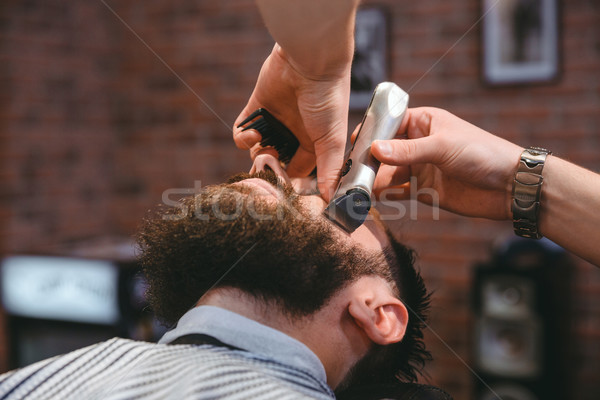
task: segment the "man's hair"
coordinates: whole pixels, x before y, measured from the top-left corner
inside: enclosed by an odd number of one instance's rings
[[[179,208],[163,208],[145,220],[138,235],[138,241],[141,251],[139,258],[149,285],[147,292],[150,304],[158,318],[168,324],[173,324],[187,311],[196,305],[202,295],[213,288],[228,287],[238,289],[265,303],[274,305],[291,317],[307,316],[321,309],[335,293],[361,276],[370,275],[381,276],[397,287],[401,299],[409,310],[409,322],[404,339],[393,347],[395,360],[386,364],[391,370],[382,372],[379,376],[401,377],[410,380],[416,379],[416,368],[420,369],[429,356],[424,348],[421,331],[428,302],[423,281],[413,265],[412,252],[394,240],[384,255],[370,252],[356,246],[342,243],[331,224],[303,210],[291,189],[286,189],[286,199],[278,202],[254,201],[245,186],[226,184],[207,187],[198,195],[184,199]],[[255,176],[278,184],[275,174],[261,172]],[[386,354],[376,348],[372,353],[378,360]],[[247,174],[232,178],[231,183],[245,178]]]

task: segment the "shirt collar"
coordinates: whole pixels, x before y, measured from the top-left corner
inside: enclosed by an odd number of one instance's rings
[[[319,358],[303,343],[281,332],[238,314],[225,309],[213,306],[200,306],[192,309],[182,316],[174,329],[168,332],[160,339],[159,343],[166,344],[182,336],[190,334],[204,334],[212,336],[226,344],[240,348],[254,354],[263,356],[290,366],[310,371],[314,376],[326,383],[326,372]]]

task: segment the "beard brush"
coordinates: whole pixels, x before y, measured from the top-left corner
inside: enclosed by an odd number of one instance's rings
[[[278,152],[278,160],[283,164],[287,165],[299,147],[299,141],[287,127],[273,116],[270,112],[263,108],[259,108],[251,114],[238,125],[238,128],[243,127],[242,131],[252,129],[258,132],[262,138],[259,144],[263,147],[272,147]]]

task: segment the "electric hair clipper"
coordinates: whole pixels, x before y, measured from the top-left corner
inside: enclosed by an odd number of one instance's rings
[[[362,124],[348,158],[341,172],[341,178],[332,200],[323,212],[327,217],[349,233],[353,232],[357,228],[365,221],[371,206],[371,192],[380,162],[371,155],[371,145],[374,140],[388,140],[394,138],[404,117],[408,105],[409,95],[392,82],[383,82],[376,87],[363,119]]]

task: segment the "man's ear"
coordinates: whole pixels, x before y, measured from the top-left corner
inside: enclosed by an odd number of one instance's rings
[[[404,304],[390,293],[388,288],[384,288],[380,287],[373,290],[365,290],[355,294],[348,307],[349,312],[359,327],[361,327],[370,339],[374,342],[381,345],[387,345],[401,341],[405,333],[408,321],[408,312]]]

